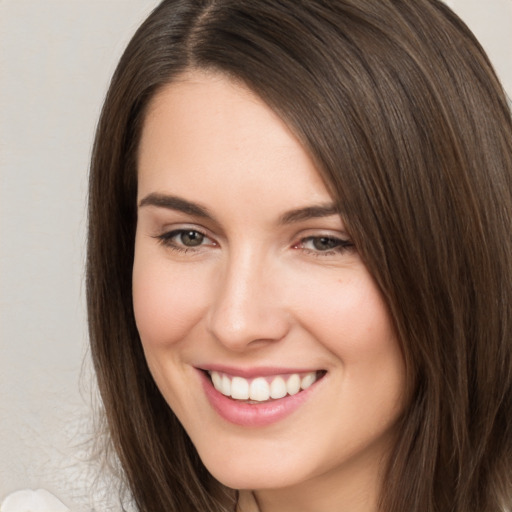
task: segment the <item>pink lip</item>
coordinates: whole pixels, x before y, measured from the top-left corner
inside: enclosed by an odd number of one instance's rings
[[[252,404],[237,400],[227,397],[215,389],[211,381],[204,371],[199,370],[204,391],[212,407],[222,418],[231,423],[242,426],[249,427],[261,427],[269,425],[279,421],[283,419],[292,413],[302,405],[309,397],[312,390],[316,387],[316,383],[307,389],[300,392],[295,395],[267,402]],[[227,373],[246,377],[239,369],[228,371],[222,370],[218,370]],[[267,375],[279,374],[280,372],[273,371]],[[266,374],[258,373],[257,375],[263,376]],[[280,373],[290,373],[289,370]],[[247,378],[255,375],[248,375]]]
[[[199,368],[206,371],[215,371],[227,374],[233,376],[239,376],[248,379],[260,377],[279,375],[287,375],[297,373],[308,373],[316,370],[317,369],[305,368],[260,367],[256,368],[238,368],[222,365],[206,365]]]

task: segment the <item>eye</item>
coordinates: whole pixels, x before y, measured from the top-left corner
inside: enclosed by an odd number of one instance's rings
[[[165,246],[174,250],[183,251],[193,250],[205,245],[215,246],[216,243],[200,231],[193,229],[178,229],[156,236],[156,238]]]
[[[340,238],[332,236],[320,235],[322,236],[310,236],[302,239],[295,247],[313,253],[322,253],[326,255],[337,253],[341,253],[348,250],[353,249],[354,245],[350,240]]]
[[[182,231],[175,235],[176,239],[180,241],[184,246],[191,247],[195,247],[201,245],[205,239],[205,235],[197,231],[192,230],[188,231]]]

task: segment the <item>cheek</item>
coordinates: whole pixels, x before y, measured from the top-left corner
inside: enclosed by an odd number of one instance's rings
[[[405,365],[401,349],[387,308],[377,287],[365,269],[362,268],[360,273],[346,280],[337,279],[323,282],[321,287],[315,286],[310,290],[308,304],[311,306],[307,315],[305,303],[302,318],[303,326],[332,354],[339,363],[341,385],[346,392],[343,396],[343,405],[353,411],[354,418],[360,415],[393,415],[401,406],[405,384]],[[361,420],[361,424],[370,426],[371,422]],[[360,407],[365,402],[369,407],[364,410]],[[378,425],[382,418],[378,418]]]
[[[365,269],[362,267],[356,275],[346,279],[336,279],[326,280],[319,284],[314,282],[302,292],[307,299],[302,305],[302,312],[297,315],[304,323],[307,330],[314,333],[330,351],[344,359],[347,358],[351,360],[379,359],[383,354],[399,350],[391,320],[385,304],[378,289]]]
[[[192,272],[176,271],[171,262],[145,257],[136,253],[133,271],[133,304],[136,323],[144,348],[164,349],[178,342],[186,336],[195,324],[199,322],[203,315],[207,293],[204,284],[206,279]]]

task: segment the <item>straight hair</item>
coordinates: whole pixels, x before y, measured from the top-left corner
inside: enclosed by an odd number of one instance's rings
[[[512,122],[505,94],[484,52],[468,28],[439,0],[164,0],[140,27],[126,49],[112,79],[97,130],[90,173],[87,272],[87,298],[91,350],[112,443],[138,508],[143,512],[234,511],[236,492],[226,489],[207,472],[187,434],[159,392],[146,365],[133,314],[131,285],[136,223],[137,151],[147,107],[157,92],[189,69],[213,70],[244,84],[262,98],[285,122],[308,151],[339,209],[352,239],[387,304],[398,336],[407,370],[407,407],[399,422],[397,440],[388,462],[380,495],[380,512],[500,512],[512,508],[512,238]]]

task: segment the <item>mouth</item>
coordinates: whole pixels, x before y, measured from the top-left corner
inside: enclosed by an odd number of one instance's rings
[[[247,378],[232,375],[219,371],[205,371],[214,388],[223,395],[236,401],[240,401],[249,404],[256,404],[275,401],[289,396],[293,396],[298,394],[309,388],[326,374],[326,370],[318,370],[314,371],[285,374],[258,376],[251,378]]]
[[[198,368],[205,394],[214,411],[222,418],[232,424],[248,428],[258,428],[265,427],[278,423],[296,411],[303,408],[307,402],[312,402],[312,397],[318,396],[317,389],[322,386],[322,382],[327,374],[327,370],[296,370],[263,368],[257,369],[233,369],[225,367],[212,367],[208,368]]]

